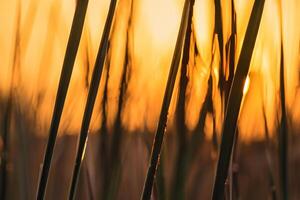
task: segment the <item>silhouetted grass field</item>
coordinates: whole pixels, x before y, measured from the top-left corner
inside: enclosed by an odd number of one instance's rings
[[[298,24],[300,4],[297,0],[253,0],[249,1],[235,0],[110,0],[64,0],[14,0],[0,2],[0,199],[110,199],[173,199],[211,199],[215,200],[258,199],[300,199],[300,135],[300,28]]]

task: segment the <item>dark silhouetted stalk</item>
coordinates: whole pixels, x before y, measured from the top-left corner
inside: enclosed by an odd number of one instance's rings
[[[288,177],[287,173],[288,157],[288,137],[287,132],[288,134],[287,127],[287,119],[286,115],[285,98],[285,87],[284,80],[285,82],[284,75],[284,60],[283,45],[281,40],[281,52],[280,73],[280,88],[281,108],[281,119],[280,124],[279,141],[279,145],[280,175],[280,179],[282,190],[282,198],[283,200],[287,200],[288,198]]]
[[[193,24],[192,23],[194,0],[191,0],[189,13],[188,20],[188,25],[186,31],[184,44],[183,49],[183,54],[181,64],[181,70],[179,88],[179,98],[177,103],[176,118],[177,124],[178,140],[179,146],[178,146],[176,162],[174,173],[173,187],[172,188],[171,199],[184,199],[184,189],[186,173],[187,164],[187,140],[186,136],[187,128],[185,124],[185,113],[186,91],[188,81],[187,72],[187,68],[189,63],[190,51],[190,46],[195,44],[191,44],[192,28]]]
[[[214,0],[215,6],[215,22],[214,33],[217,34],[219,47],[220,57],[220,62],[219,77],[220,77],[218,86],[222,92],[222,96],[223,94],[223,93],[225,82],[224,68],[223,63],[224,63],[223,58],[223,43],[224,45],[223,38],[223,31],[221,6],[221,0]]]
[[[103,69],[103,67],[107,51],[110,32],[113,19],[116,5],[116,0],[111,0],[109,9],[102,36],[94,68],[91,81],[84,113],[83,119],[82,121],[80,134],[78,143],[77,148],[76,158],[73,172],[71,185],[69,193],[69,199],[74,199],[80,171],[80,167],[84,156],[84,152],[86,147],[87,141],[88,131],[96,98]]]
[[[151,198],[151,194],[154,180],[161,151],[167,120],[169,107],[174,87],[177,72],[178,72],[179,65],[182,49],[184,38],[188,24],[188,17],[190,12],[191,6],[191,0],[186,0],[184,4],[183,12],[181,20],[180,27],[177,39],[172,61],[164,97],[160,114],[159,121],[154,141],[150,158],[150,162],[145,182],[143,190],[143,193],[141,197],[144,200],[148,200]]]
[[[153,196],[155,199],[164,200],[168,199],[167,196],[165,184],[164,171],[164,164],[165,160],[164,158],[165,152],[163,148],[161,154],[160,159],[160,163],[158,166],[156,180],[156,190],[154,190],[154,192]],[[144,134],[143,132],[143,140],[147,149],[147,155],[149,155],[151,150],[151,141],[146,137],[150,134],[149,131],[150,130],[146,130]]]
[[[280,64],[280,93],[281,113],[281,117],[279,135],[278,145],[279,149],[279,165],[280,183],[282,190],[281,192],[283,200],[287,200],[288,198],[288,170],[287,172],[288,164],[288,139],[287,114],[286,110],[285,89],[285,82],[284,59],[283,38],[283,25],[282,6],[282,2],[283,1],[279,0],[280,6],[279,5],[281,35]]]
[[[212,115],[213,131],[212,135],[212,139],[213,147],[215,151],[218,151],[219,147],[219,144],[217,136],[216,127],[215,118],[215,114],[213,106],[213,94],[212,96],[213,88],[213,84],[212,75],[211,73],[208,82],[207,99],[206,98],[207,102],[205,103],[206,109],[206,117],[207,113],[211,113]],[[204,126],[202,132],[203,134],[204,132]],[[204,124],[205,122],[205,117],[204,119]]]
[[[89,45],[91,41],[90,37],[90,32],[88,27],[87,25],[85,31],[84,29],[86,36],[86,44],[84,53],[85,67],[86,68],[85,71],[85,75],[84,79],[85,85],[86,90],[88,91],[89,85],[90,87],[89,78],[91,65],[89,57]]]
[[[228,42],[228,59],[229,57],[228,64],[228,78],[225,83],[224,93],[225,111],[228,101],[229,93],[231,88],[234,75],[235,62],[236,42],[236,15],[234,5],[234,1],[232,0],[231,3],[231,35]],[[237,150],[238,138],[238,129],[236,133],[233,149],[232,152],[233,155],[231,160],[229,188],[230,189],[229,194],[230,192],[230,199],[239,199],[238,194],[239,196],[238,189],[238,172],[237,155],[236,148]]]
[[[84,21],[88,3],[88,0],[81,0],[77,2],[74,16],[73,20],[70,34],[65,55],[62,69],[54,108],[52,119],[49,131],[49,137],[47,145],[41,173],[38,187],[37,196],[37,200],[43,200],[45,195],[46,188],[52,157],[56,140],[59,125],[62,113],[69,84],[79,44],[82,32]]]
[[[227,44],[228,44],[228,51],[226,51],[229,60],[228,61],[228,68],[229,66],[228,73],[228,78],[225,84],[225,89],[224,87],[225,92],[224,96],[225,106],[225,111],[228,101],[229,94],[233,79],[234,75],[235,61],[236,43],[236,14],[233,0],[231,2],[231,35]]]
[[[15,38],[15,46],[13,54],[13,60],[12,67],[9,93],[5,109],[4,110],[3,119],[4,117],[3,124],[3,133],[1,136],[3,146],[1,147],[3,148],[1,153],[0,172],[0,199],[6,199],[7,173],[8,151],[8,147],[10,132],[10,128],[12,115],[13,105],[13,96],[14,96],[13,92],[15,88],[15,82],[17,69],[20,65],[20,33],[21,3],[19,0],[17,3],[16,30],[16,34],[14,40]]]
[[[224,186],[228,173],[235,133],[237,125],[237,121],[239,114],[240,107],[243,95],[243,89],[244,85],[249,69],[250,63],[252,56],[259,28],[260,23],[262,16],[264,5],[265,0],[255,0],[247,28],[239,59],[237,65],[236,72],[233,81],[228,100],[227,109],[225,113],[224,123],[222,133],[222,138],[220,152],[217,167],[212,197],[213,200],[219,200],[223,198],[224,194]]]

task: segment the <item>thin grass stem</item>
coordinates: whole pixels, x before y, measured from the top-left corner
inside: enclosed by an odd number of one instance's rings
[[[284,64],[283,45],[281,40],[281,52],[280,73],[280,83],[281,113],[280,131],[279,134],[279,149],[280,169],[280,179],[282,190],[282,198],[283,200],[287,200],[288,198],[288,176],[287,172],[288,158],[288,137],[287,132],[288,134],[287,127],[287,120],[285,102],[285,97],[284,70]]]
[[[71,200],[75,198],[76,189],[82,161],[84,157],[84,154],[87,142],[88,131],[90,123],[97,94],[102,73],[108,46],[109,37],[112,24],[114,16],[115,9],[117,1],[116,0],[112,0],[110,3],[109,9],[102,36],[95,64],[89,89],[87,101],[85,107],[83,119],[82,121],[80,134],[78,143],[77,148],[76,158],[73,172],[71,185],[69,193],[69,199]]]
[[[218,161],[216,174],[214,184],[212,198],[214,200],[219,200],[223,198],[224,194],[224,185],[227,177],[232,151],[234,141],[235,133],[237,126],[237,121],[239,114],[240,107],[243,95],[243,89],[244,85],[249,69],[250,63],[252,56],[259,28],[260,23],[262,16],[264,5],[265,0],[255,0],[247,28],[245,36],[237,66],[232,85],[229,95],[226,113],[225,114],[224,123],[222,133],[222,138],[219,157]]]
[[[280,6],[279,5],[280,11],[279,10],[280,16],[280,29],[281,33],[280,66],[280,94],[281,112],[281,116],[278,145],[279,147],[279,160],[280,164],[279,165],[280,183],[282,190],[282,198],[283,200],[287,200],[289,195],[288,194],[288,140],[288,133],[286,104],[285,93],[285,79],[284,60],[283,35],[283,23],[282,6],[282,2],[283,1],[279,0]]]
[[[168,112],[169,107],[173,91],[176,77],[178,71],[184,38],[188,24],[188,18],[191,7],[191,0],[186,0],[184,6],[178,35],[172,61],[166,88],[165,92],[162,106],[160,114],[159,121],[154,141],[150,158],[150,161],[141,199],[146,200],[150,200],[153,186],[153,184],[161,151],[164,135],[166,127]]]
[[[186,92],[188,80],[187,73],[187,68],[189,63],[190,53],[190,45],[195,45],[193,40],[191,40],[192,32],[192,25],[193,27],[192,20],[193,14],[194,0],[191,0],[191,8],[189,12],[188,20],[188,24],[185,36],[185,39],[183,48],[183,52],[181,64],[181,69],[179,91],[179,96],[178,100],[176,113],[178,137],[178,141],[179,145],[178,148],[175,168],[174,173],[174,178],[172,191],[171,195],[172,195],[171,199],[184,199],[184,193],[185,189],[184,189],[186,173],[186,169],[188,164],[187,161],[187,138],[186,136],[187,128],[185,124],[185,112]]]
[[[37,200],[43,200],[45,195],[46,188],[51,164],[52,157],[56,140],[59,125],[67,93],[74,64],[82,32],[84,21],[88,3],[88,0],[81,0],[77,2],[72,24],[69,38],[65,55],[62,69],[58,88],[55,103],[52,119],[49,131],[49,136],[44,159],[38,187],[37,196]]]

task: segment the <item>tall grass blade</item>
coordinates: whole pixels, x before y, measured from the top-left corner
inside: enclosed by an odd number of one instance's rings
[[[154,179],[158,164],[162,145],[167,121],[168,111],[175,83],[176,75],[178,71],[184,38],[188,24],[188,17],[190,12],[191,6],[191,0],[185,0],[180,26],[172,61],[166,88],[165,92],[158,125],[154,141],[150,158],[150,162],[141,198],[144,200],[150,200]]]
[[[224,96],[225,106],[227,105],[229,94],[233,79],[234,75],[235,62],[236,44],[236,15],[234,6],[234,2],[235,1],[231,0],[231,34],[230,38],[228,42],[228,59],[229,57],[228,65],[229,69],[228,70],[228,78],[225,83],[224,94],[225,92]],[[230,174],[229,189],[229,193],[230,199],[238,199],[239,194],[238,183],[238,173],[237,154],[238,134],[238,130],[236,130],[233,148],[232,151],[232,157],[230,167]],[[226,107],[225,108],[226,111]]]
[[[285,94],[284,73],[284,62],[283,45],[281,40],[281,51],[280,72],[280,88],[281,108],[281,115],[282,113],[280,125],[279,140],[279,150],[280,170],[280,179],[282,190],[282,198],[283,200],[287,200],[288,198],[288,177],[287,173],[288,157],[288,145],[287,124],[287,120],[285,102]]]
[[[228,99],[230,90],[232,83],[234,75],[235,60],[236,46],[236,14],[234,4],[234,0],[231,0],[231,35],[228,42],[228,59],[229,57],[228,66],[229,67],[228,74],[228,78],[225,85],[225,92],[224,96],[225,100],[225,106],[227,106]],[[225,109],[226,111],[226,108]]]
[[[213,200],[218,200],[223,198],[224,194],[224,185],[227,177],[234,140],[235,131],[237,126],[237,121],[239,113],[241,102],[243,95],[243,89],[244,85],[249,69],[251,59],[260,23],[264,6],[264,0],[255,0],[249,21],[245,36],[237,66],[230,92],[228,100],[227,108],[224,120],[222,135],[222,139],[220,151],[214,185],[212,197]]]
[[[285,82],[284,75],[285,77],[284,66],[284,59],[283,38],[283,29],[282,2],[281,0],[277,1],[279,2],[280,6],[279,5],[281,36],[281,40],[280,59],[280,93],[281,113],[281,117],[279,126],[279,136],[278,140],[279,154],[279,170],[280,180],[281,192],[281,196],[283,200],[287,200],[288,198],[288,174],[287,170],[288,164],[288,134],[286,105],[285,96]]]
[[[83,119],[82,121],[80,135],[77,147],[77,151],[71,185],[69,193],[69,199],[74,199],[79,175],[80,171],[80,167],[84,156],[84,151],[86,147],[88,132],[89,127],[92,114],[97,94],[102,73],[107,50],[110,32],[113,19],[117,0],[111,0],[110,5],[102,36],[94,68],[91,81],[84,113]]]
[[[154,190],[153,196],[155,199],[164,200],[168,199],[165,185],[164,166],[165,158],[164,158],[166,153],[164,149],[163,148],[160,157],[160,163],[157,168],[156,183],[156,190]],[[152,141],[148,140],[149,133],[150,134],[148,130],[146,130],[142,137],[146,147],[147,151],[147,155],[149,155],[151,150],[151,142]]]
[[[49,137],[47,145],[43,164],[38,187],[37,195],[37,199],[40,200],[44,199],[47,182],[53,153],[59,125],[63,109],[68,88],[73,68],[81,36],[85,17],[86,12],[88,3],[88,0],[81,0],[77,2],[75,12],[72,23],[70,35],[68,41],[67,47],[65,55],[62,69],[56,98],[55,105],[52,117],[52,119],[49,131]]]
[[[186,169],[188,164],[187,161],[187,138],[186,136],[187,128],[185,124],[185,109],[187,82],[188,84],[187,69],[188,65],[190,56],[190,45],[196,45],[191,43],[192,32],[192,28],[193,24],[192,23],[193,9],[195,0],[191,0],[189,13],[188,20],[188,24],[185,36],[185,40],[184,42],[182,59],[181,64],[181,69],[179,91],[179,96],[177,106],[176,114],[178,137],[178,146],[176,162],[174,173],[174,178],[172,191],[171,196],[172,199],[184,199],[184,193],[185,189],[184,189],[186,173]]]
[[[285,94],[285,80],[284,75],[285,77],[284,66],[284,60],[283,39],[283,31],[282,6],[282,2],[283,1],[279,0],[280,6],[280,19],[281,35],[280,64],[280,94],[281,112],[281,116],[278,145],[279,147],[279,159],[280,165],[279,163],[280,184],[282,189],[281,192],[281,196],[283,200],[287,200],[288,198],[288,174],[287,170],[288,164],[288,134],[286,105]]]
[[[221,5],[221,0],[214,0],[215,6],[215,29],[214,31],[216,35],[217,33],[219,47],[220,57],[220,67],[219,76],[220,78],[219,83],[219,87],[222,92],[223,93],[225,82],[224,66],[223,65],[224,62],[223,57],[223,43],[224,45],[223,36],[222,18]]]

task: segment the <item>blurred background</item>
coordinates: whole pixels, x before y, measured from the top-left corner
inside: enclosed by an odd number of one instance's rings
[[[166,84],[180,23],[184,0],[119,0],[117,6],[110,36],[109,47],[89,131],[89,138],[81,170],[77,194],[78,199],[139,199],[145,179],[153,138],[157,125]],[[60,74],[75,8],[76,0],[0,0],[0,141],[1,165],[6,162],[6,167],[0,172],[6,174],[4,182],[2,173],[1,191],[6,190],[5,199],[35,199],[38,179],[48,138],[49,130]],[[177,195],[185,199],[210,199],[221,136],[227,83],[232,75],[229,65],[229,52],[234,48],[233,62],[238,59],[254,0],[221,0],[223,46],[220,47],[215,29],[216,15],[215,2],[211,0],[196,0],[193,10],[192,29],[189,53],[189,60],[186,71],[187,83],[183,102],[178,103],[180,88],[180,74],[178,72],[169,112],[167,130],[152,199],[172,199]],[[299,85],[300,73],[300,2],[296,0],[266,0],[262,18],[251,62],[238,122],[238,138],[236,142],[230,176],[234,186],[234,192],[238,199],[272,199],[272,190],[279,197],[280,192],[278,156],[278,137],[281,116],[280,91],[280,62],[282,41],[284,57],[284,71],[288,143],[288,186],[291,199],[300,199],[300,174],[296,172],[300,165],[300,89]],[[70,185],[76,150],[76,146],[91,77],[110,1],[106,0],[90,0],[80,43],[61,121],[47,188],[46,199],[66,199]],[[112,139],[115,134],[120,134],[119,143]],[[180,105],[184,106],[184,114],[177,111]],[[119,148],[118,155],[113,154],[115,148]],[[236,41],[232,47],[232,37]]]

